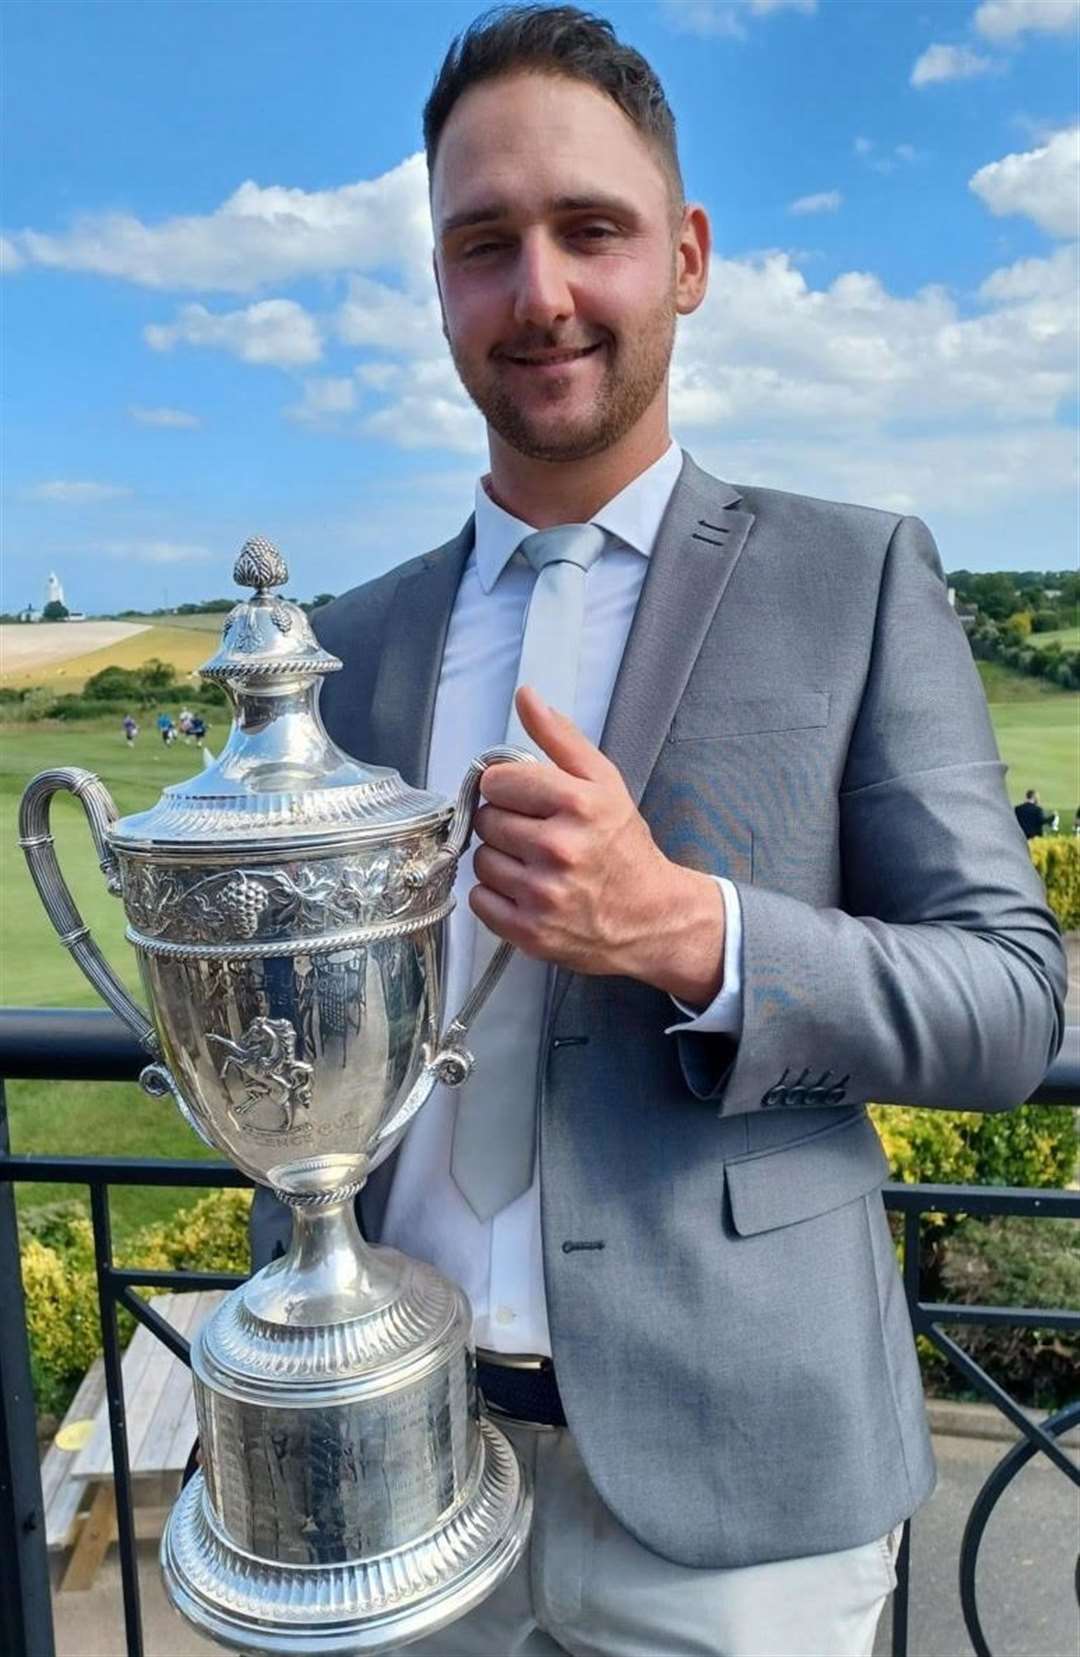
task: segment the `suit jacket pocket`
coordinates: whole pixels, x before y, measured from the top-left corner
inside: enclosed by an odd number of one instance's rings
[[[733,697],[718,688],[715,697],[699,692],[687,694],[677,709],[670,734],[673,741],[702,740],[823,727],[829,722],[829,693],[807,690],[793,690],[785,693]]]
[[[797,1223],[838,1208],[878,1188],[888,1175],[888,1165],[874,1126],[861,1108],[836,1124],[792,1139],[788,1143],[728,1160],[725,1171],[732,1221],[738,1235],[748,1236]]]

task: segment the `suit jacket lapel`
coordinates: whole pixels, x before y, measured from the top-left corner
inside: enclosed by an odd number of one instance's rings
[[[752,524],[754,514],[734,509],[740,492],[708,476],[687,456],[657,537],[619,671],[601,741],[602,750],[617,765],[635,802],[639,804],[692,670]]]
[[[417,561],[417,565],[402,575],[388,610],[382,638],[376,642],[380,660],[370,708],[370,741],[367,759],[397,768],[410,785],[425,786],[435,701],[447,630],[457,588],[475,535],[472,516],[453,540]]]
[[[365,760],[396,768],[407,782],[418,787],[426,784],[435,701],[449,621],[458,584],[474,539],[474,521],[471,516],[456,538],[421,558],[401,576],[389,606],[380,638],[370,643],[379,653],[379,664],[371,700]],[[371,1174],[361,1193],[360,1210],[364,1235],[372,1241],[380,1237],[397,1159],[397,1149]]]
[[[634,801],[639,805],[698,655],[755,518],[753,514],[735,509],[740,493],[703,472],[687,454],[657,537],[616,681],[600,745],[619,770]],[[563,968],[556,970],[549,1009],[558,1012],[573,976]]]

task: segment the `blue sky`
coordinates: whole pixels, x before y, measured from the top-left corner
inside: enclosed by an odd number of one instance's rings
[[[266,533],[287,553],[296,595],[342,590],[456,532],[485,458],[482,424],[458,387],[440,335],[431,277],[419,110],[449,39],[477,13],[471,4],[336,0],[7,0],[4,16],[3,534],[3,609],[40,601],[48,571],[60,573],[69,602],[93,613],[228,593],[232,556],[249,533]],[[712,215],[716,248],[708,301],[680,330],[672,381],[673,432],[700,462],[722,477],[919,513],[933,526],[947,568],[1066,568],[1077,561],[1078,0],[641,0],[600,8],[658,69],[677,117],[687,189]]]

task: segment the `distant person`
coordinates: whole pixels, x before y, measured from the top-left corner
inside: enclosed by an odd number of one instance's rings
[[[157,718],[157,725],[164,746],[168,746],[176,740],[176,730],[171,716],[165,712],[161,712]]]
[[[190,726],[190,734],[200,748],[203,746],[206,730],[206,726],[201,716],[195,715],[191,717]]]
[[[1037,790],[1028,788],[1023,801],[1015,807],[1015,815],[1027,839],[1030,840],[1041,835],[1045,830],[1056,826],[1055,814],[1046,812],[1042,809]]]
[[[178,718],[178,726],[180,734],[185,737],[186,740],[191,741],[191,727],[193,716],[190,709],[185,708],[180,711]]]
[[[126,741],[129,746],[133,745],[138,732],[138,727],[134,717],[127,713],[122,720],[122,727]]]

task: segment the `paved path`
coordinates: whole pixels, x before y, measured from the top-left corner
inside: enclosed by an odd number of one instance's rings
[[[980,1558],[979,1603],[993,1657],[1075,1657],[1080,1647],[1080,1628],[1071,1587],[1079,1530],[1075,1492],[1064,1477],[1040,1459],[1028,1465],[999,1505],[987,1530]],[[916,1521],[913,1532],[911,1636],[908,1657],[970,1657],[957,1591],[957,1562],[964,1521],[983,1482],[1008,1446],[983,1440],[938,1437],[935,1442],[940,1474],[937,1491]],[[91,1591],[55,1598],[57,1657],[124,1657],[119,1571],[114,1549]],[[140,1550],[146,1657],[207,1657],[214,1648],[191,1632],[166,1605],[159,1583],[155,1547],[145,1543]],[[888,1616],[879,1631],[874,1657],[890,1657]],[[831,1657],[831,1653],[787,1652],[781,1657]]]
[[[1076,1488],[1041,1456],[1029,1463],[1003,1496],[989,1521],[980,1552],[976,1595],[984,1633],[994,1657],[1075,1657],[1080,1648],[1080,1623],[1073,1585],[1080,1531]],[[966,1519],[985,1479],[1008,1449],[1008,1445],[975,1439],[937,1438],[935,1444],[939,1470],[938,1490],[913,1524],[909,1657],[967,1657],[971,1651],[959,1603],[958,1566],[960,1544]],[[873,1657],[889,1657],[890,1624],[887,1616],[880,1629]],[[809,1653],[791,1657],[820,1657]]]

